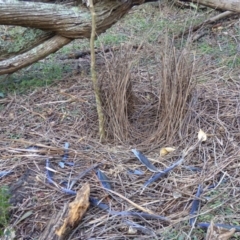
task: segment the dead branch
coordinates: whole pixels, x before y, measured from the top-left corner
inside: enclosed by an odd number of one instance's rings
[[[233,0],[200,0],[191,0],[191,2],[197,3],[203,5],[216,9],[219,9],[229,11],[240,12],[240,6],[239,1]]]
[[[206,26],[219,20],[231,16],[238,14],[238,13],[230,11],[226,11],[222,13],[221,13],[216,16],[212,17],[197,25],[193,26],[192,26],[183,32],[182,32],[175,37],[176,38],[181,37],[192,32],[194,32],[201,28],[201,27]],[[197,40],[196,38],[195,41]]]
[[[62,210],[56,214],[52,216],[52,217],[47,225],[46,229],[40,237],[39,240],[44,240],[48,239],[59,240],[67,239],[67,237],[77,225],[78,225],[89,206],[90,185],[87,182],[77,193],[77,195],[74,201],[70,203],[68,207],[67,207],[66,203]]]
[[[0,44],[2,47],[0,50],[0,59],[1,61],[4,60],[11,58],[17,55],[22,54],[41,44],[45,41],[50,39],[51,38],[55,35],[53,32],[47,32],[41,31],[43,32],[33,39],[24,39],[24,46],[20,49],[18,49],[14,48],[15,44],[13,43],[9,44],[5,44],[5,42],[4,41],[0,39]],[[24,38],[22,35],[21,38]]]
[[[0,75],[14,72],[24,67],[31,65],[31,64],[44,58],[50,54],[55,52],[65,45],[72,41],[72,39],[71,39],[56,35],[57,36],[55,36],[27,52],[24,53],[12,58],[0,62]]]

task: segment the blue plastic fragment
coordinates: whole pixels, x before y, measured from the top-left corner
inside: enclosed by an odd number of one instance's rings
[[[135,149],[130,150],[132,151],[137,158],[138,158],[140,162],[146,166],[150,171],[155,172],[159,172],[159,170],[153,165],[151,163],[141,152]]]
[[[168,173],[172,170],[178,166],[183,162],[184,158],[180,158],[180,159],[168,168],[167,168],[163,171],[166,173]]]
[[[215,224],[213,225],[221,228],[224,228],[229,230],[233,228],[235,228],[236,233],[237,232],[240,232],[240,226],[229,225],[225,224]],[[203,223],[198,223],[197,226],[201,228],[206,229],[210,226],[210,223],[206,223],[202,222]]]
[[[97,199],[90,197],[90,199],[89,200],[92,205],[98,207],[103,210],[108,211],[108,213],[112,215],[123,216],[131,216],[136,217],[141,219],[145,218],[146,219],[155,219],[170,222],[168,221],[170,220],[165,217],[157,215],[145,213],[144,212],[140,212],[122,211],[118,211],[110,210],[110,207],[106,204],[102,203]]]
[[[167,175],[168,174],[164,172],[160,172],[154,175],[148,180],[144,183],[143,188],[145,188],[150,184],[163,177]]]
[[[140,170],[136,169],[134,170],[128,170],[128,172],[129,174],[142,175],[144,174],[144,172]]]
[[[228,179],[227,178],[223,178],[222,180],[222,177],[219,181],[219,182],[216,183],[209,186],[208,185],[208,189],[212,189],[216,187],[221,184],[226,183]]]
[[[46,161],[46,168],[47,168],[46,172],[47,180],[50,184],[54,184],[54,181],[52,180],[54,173],[54,172],[49,170],[48,168],[50,168],[50,162],[48,158]]]
[[[64,154],[62,158],[62,161],[66,161],[67,160],[69,156],[68,152],[69,144],[67,141],[64,146]]]
[[[184,168],[188,170],[193,171],[201,172],[203,170],[201,168],[192,166],[184,166]]]
[[[76,191],[71,190],[66,188],[61,188],[64,193],[72,195],[76,195],[77,194]]]
[[[111,190],[111,186],[109,182],[110,181],[107,177],[102,171],[98,169],[96,172],[97,176],[101,183],[104,188],[107,189]]]
[[[68,182],[64,180],[60,181],[59,185],[61,185],[67,187],[68,186]]]
[[[202,186],[200,185],[199,184],[198,189],[196,195],[195,194],[196,198],[193,200],[192,205],[190,211],[190,216],[193,215],[197,214],[198,209],[199,211],[200,200],[198,199],[200,196],[202,192]],[[194,226],[196,221],[196,217],[191,217],[193,218],[190,218],[189,222],[191,226]]]
[[[62,168],[64,168],[65,165],[64,162],[59,162],[58,165]]]
[[[68,149],[69,148],[69,144],[70,143],[66,142],[64,147],[66,148],[64,149]]]
[[[71,162],[66,161],[65,164],[69,166],[74,166],[74,164],[75,163]]]
[[[62,157],[62,161],[61,162],[60,161],[58,165],[62,168],[66,167],[64,166],[66,165],[70,166],[74,166],[74,163],[72,162],[65,161],[67,160],[69,156],[69,152],[68,147],[69,149],[69,144],[67,141],[64,146],[64,153]]]
[[[206,189],[211,189],[215,188],[218,184],[213,184],[207,187],[209,188]]]
[[[74,166],[74,163],[72,162],[67,162],[69,161],[63,162],[62,161],[57,164],[62,168],[66,167],[64,166],[66,165],[70,166]]]
[[[143,188],[145,188],[150,184],[161,178],[165,176],[172,170],[176,167],[180,165],[183,162],[184,158],[180,158],[179,160],[169,167],[162,171],[157,173],[151,177],[148,181],[145,182]]]
[[[4,177],[14,172],[12,171],[0,171],[0,177]]]
[[[101,203],[101,201],[97,199],[90,197],[89,200],[92,205],[99,208],[103,210],[107,210],[108,211],[110,209],[108,205],[103,203]]]

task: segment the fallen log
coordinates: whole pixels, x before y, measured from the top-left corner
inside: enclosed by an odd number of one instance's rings
[[[11,73],[30,65],[35,62],[39,60],[44,58],[50,54],[55,52],[61,48],[65,45],[72,41],[72,39],[71,39],[56,35],[56,36],[53,37],[47,40],[41,44],[28,51],[24,53],[0,62],[0,75],[2,74],[6,74]]]
[[[0,62],[0,75],[12,73],[44,58],[50,54],[55,52],[68,43],[77,38],[90,38],[91,32],[91,13],[84,1],[80,1],[79,7],[68,7],[64,5],[38,2],[26,2],[11,0],[0,0],[0,24],[5,25],[12,25],[39,29],[50,32],[55,33],[55,36],[36,46],[30,50],[28,49],[20,54],[18,53],[11,57]],[[144,2],[143,0],[130,0],[126,1],[110,0],[96,0],[94,4],[96,16],[96,34],[101,34],[109,28],[131,9],[132,5],[140,4]]]
[[[191,2],[200,4],[214,9],[218,9],[227,11],[231,11],[238,12],[240,13],[240,5],[239,0],[191,0]]]
[[[90,38],[91,32],[91,12],[85,4],[82,4],[77,7],[69,7],[57,4],[34,2],[36,3],[28,2],[23,2],[11,0],[0,0],[0,24],[5,25],[11,25],[35,28],[47,31],[51,31],[58,35],[68,38],[76,39],[85,38]],[[99,34],[105,31],[109,28],[131,9],[132,5],[132,1],[121,1],[105,0],[103,1],[99,1],[95,4],[96,20],[97,28],[95,33]]]

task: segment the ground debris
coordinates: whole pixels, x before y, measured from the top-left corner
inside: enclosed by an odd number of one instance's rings
[[[43,233],[40,237],[39,240],[51,239],[61,240],[66,238],[79,223],[87,210],[89,206],[90,185],[87,183],[82,186],[82,187],[77,193],[77,195],[74,201],[70,203],[69,204],[68,208],[66,203],[64,207],[61,212],[56,213],[58,214],[53,215],[48,224],[47,223],[47,227]]]

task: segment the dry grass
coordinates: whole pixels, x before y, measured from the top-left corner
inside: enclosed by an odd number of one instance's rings
[[[166,42],[161,53],[161,65],[159,66],[158,77],[160,79],[159,84],[157,110],[157,117],[153,124],[156,128],[150,138],[150,142],[154,142],[160,144],[167,143],[171,143],[177,139],[182,141],[182,139],[186,136],[189,122],[189,109],[191,109],[192,105],[193,90],[196,83],[193,78],[193,73],[197,71],[195,67],[196,62],[194,58],[187,49],[183,48],[180,52],[175,48],[173,42],[167,42]]]
[[[131,67],[133,59],[132,58],[134,53],[133,48],[129,47],[128,49],[120,50],[120,53],[115,54],[111,52],[108,57],[106,53],[104,57],[106,63],[105,67],[100,75],[99,81],[100,89],[102,96],[101,100],[103,109],[104,109],[106,134],[107,138],[112,139],[119,142],[124,142],[131,141],[131,126],[130,119],[132,112],[134,108],[134,99],[135,99],[132,87],[131,76]]]
[[[102,163],[101,169],[111,180],[112,189],[135,203],[160,215],[168,217],[170,222],[112,215],[95,207],[91,207],[81,223],[68,239],[149,239],[148,235],[140,231],[130,234],[128,219],[148,228],[152,235],[152,239],[171,239],[172,232],[176,229],[175,239],[181,235],[186,239],[203,237],[203,233],[192,229],[188,224],[190,206],[199,184],[203,184],[204,192],[201,197],[203,205],[199,217],[210,216],[214,221],[232,223],[238,221],[239,209],[239,147],[239,84],[221,84],[217,80],[195,86],[194,79],[199,77],[199,69],[195,69],[196,61],[186,50],[180,51],[176,50],[171,42],[164,49],[145,46],[138,50],[129,48],[104,56],[105,65],[98,71],[102,73],[100,77],[106,120],[106,130],[110,141],[103,145],[98,142],[98,127],[94,96],[90,80],[79,77],[62,81],[57,85],[47,89],[42,88],[23,96],[10,95],[0,102],[4,107],[1,113],[0,152],[1,156],[0,171],[13,169],[13,174],[1,179],[1,184],[10,186],[12,194],[11,224],[16,231],[18,239],[35,239],[40,236],[51,216],[62,208],[65,203],[70,201],[74,198],[65,194],[46,182],[45,171],[45,161],[48,157],[57,172],[54,177],[55,182],[68,181],[95,164]],[[208,135],[208,140],[186,156],[183,165],[177,168],[166,177],[150,185],[141,193],[144,182],[153,175],[130,153],[130,148],[135,147],[142,150],[160,170],[177,161],[183,151],[197,142],[197,132],[201,127]],[[92,171],[77,182],[73,190],[79,189],[85,182],[89,182],[91,187],[91,196],[97,198],[110,205],[112,210],[119,211],[135,210],[132,204],[116,194],[108,194],[103,190],[93,170]],[[62,169],[57,165],[63,153],[64,142],[70,142],[69,160],[74,162],[75,166]],[[205,199],[211,192],[206,188],[211,184],[218,183],[221,178],[227,180],[216,188],[218,205],[211,198],[210,205]],[[179,149],[174,154],[161,158],[158,149],[163,146],[172,146]],[[140,169],[144,171],[143,176],[129,174],[128,169]],[[31,145],[42,147],[36,151],[34,155],[25,149]],[[187,171],[185,166],[193,166],[201,168],[200,172]],[[223,213],[227,207],[233,211],[226,216]],[[20,221],[21,217],[30,212],[29,216]]]
[[[193,78],[193,74],[196,62],[188,50],[184,49],[180,51],[175,48],[173,42],[166,40],[165,44],[158,50],[160,54],[156,54],[156,51],[151,45],[140,54],[136,56],[137,49],[130,47],[123,49],[116,53],[112,53],[110,57],[105,55],[106,68],[103,69],[100,78],[100,86],[102,94],[102,101],[105,114],[105,123],[107,135],[109,138],[121,143],[135,145],[142,145],[141,148],[149,148],[149,143],[158,146],[164,143],[170,143],[182,140],[188,131],[189,116],[189,112],[192,102],[192,92],[196,82]],[[155,61],[154,75],[147,69],[139,65],[140,60],[144,60],[148,66],[150,64],[146,62]],[[142,73],[146,76],[141,78]],[[149,53],[153,54],[150,58]]]

